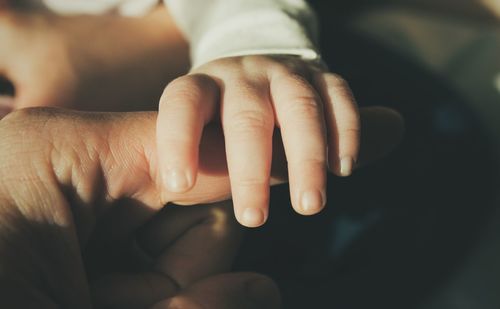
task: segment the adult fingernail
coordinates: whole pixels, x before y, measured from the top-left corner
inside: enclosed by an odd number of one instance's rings
[[[353,168],[354,164],[354,159],[351,157],[342,157],[340,161],[340,176],[347,177],[345,176],[350,176],[352,173]]]
[[[318,212],[324,207],[326,200],[326,195],[324,192],[320,192],[316,190],[313,190],[309,191],[303,192],[300,200],[300,207],[302,210],[304,214],[314,214]]]
[[[258,278],[260,279],[255,279],[246,283],[246,295],[250,303],[256,306],[256,308],[276,308],[280,302],[278,289],[274,283],[269,279],[265,278]]]
[[[164,183],[166,187],[170,192],[174,192],[179,193],[184,192],[189,189],[192,185],[192,178],[188,172],[184,170],[176,168],[169,168],[164,175]]]
[[[245,226],[250,227],[257,227],[263,224],[265,220],[265,216],[262,210],[255,208],[248,207],[243,211],[242,216],[242,222]]]

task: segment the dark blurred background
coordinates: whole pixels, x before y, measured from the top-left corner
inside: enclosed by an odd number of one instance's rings
[[[500,52],[499,1],[394,0],[384,1],[311,1],[321,19],[321,46],[323,55],[331,70],[343,76],[349,81],[360,106],[379,105],[389,106],[402,113],[406,121],[406,134],[400,147],[384,160],[358,171],[349,179],[340,179],[333,176],[329,179],[329,202],[326,210],[318,216],[306,218],[294,214],[289,205],[286,185],[274,189],[270,222],[262,229],[249,231],[238,261],[237,269],[262,271],[279,282],[284,296],[285,308],[441,308],[500,308],[500,196],[499,192],[500,100]]]
[[[391,155],[372,165],[359,170],[351,177],[342,179],[333,176],[329,178],[329,202],[326,210],[317,216],[305,218],[292,212],[286,185],[273,188],[270,220],[263,229],[249,230],[236,265],[236,269],[263,272],[274,278],[280,284],[286,308],[338,308],[496,309],[500,307],[500,207],[499,181],[500,171],[500,0],[391,0],[381,1],[318,0],[311,2],[320,17],[320,39],[323,56],[330,69],[348,79],[360,106],[385,105],[398,110],[406,120],[406,133],[402,143]],[[1,93],[13,94],[14,90],[10,83],[0,80]]]

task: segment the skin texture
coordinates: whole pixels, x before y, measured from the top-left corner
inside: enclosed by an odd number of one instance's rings
[[[46,108],[32,108],[13,112],[0,121],[0,236],[0,296],[10,308],[53,308],[57,305],[66,308],[89,308],[91,304],[96,307],[121,308],[167,307],[202,308],[280,308],[278,289],[271,280],[255,273],[227,274],[239,242],[240,229],[232,215],[231,204],[227,203],[183,209],[164,205],[171,202],[188,205],[210,203],[226,199],[230,194],[230,183],[224,154],[222,130],[213,126],[204,131],[197,185],[187,193],[171,193],[162,191],[154,138],[157,113],[86,113]],[[401,121],[398,114],[386,109],[376,108],[361,112],[363,126],[368,129],[367,142],[361,157],[375,159],[393,147],[401,135]],[[282,182],[287,175],[282,154],[274,154],[273,182]],[[399,132],[390,138],[388,132]]]
[[[165,90],[160,102],[157,130],[157,140],[162,178],[165,188],[172,192],[186,192],[195,184],[198,158],[198,144],[205,125],[211,123],[221,123],[224,133],[227,158],[236,218],[242,224],[249,227],[256,227],[265,223],[268,213],[270,174],[273,149],[272,142],[274,129],[279,127],[287,159],[292,205],[297,212],[304,215],[317,214],[326,205],[326,173],[328,166],[338,176],[349,176],[358,159],[360,132],[360,125],[358,108],[347,82],[339,76],[327,72],[315,65],[307,63],[296,57],[245,56],[220,59],[207,63],[170,83]]]
[[[339,176],[349,176],[358,161],[360,134],[359,112],[348,83],[341,77],[331,73],[326,69],[291,56],[272,57],[263,55],[225,58],[215,60],[193,69],[190,73],[171,82],[165,90],[160,102],[157,138],[161,172],[165,189],[174,192],[186,192],[195,184],[198,159],[198,144],[205,124],[216,122],[221,123],[224,130],[227,158],[236,218],[242,224],[249,227],[257,227],[264,223],[268,215],[270,166],[273,151],[272,140],[274,128],[280,129],[287,158],[292,206],[297,212],[304,215],[312,215],[320,212],[326,203],[325,184],[327,168]],[[483,22],[498,22],[498,9],[489,0],[477,1],[388,0],[382,2],[388,5],[429,10],[435,13],[446,13]],[[357,7],[362,10],[374,5],[372,1],[334,1],[330,4],[332,12],[342,12],[341,7]],[[174,133],[173,128],[180,128],[180,133]],[[338,19],[345,18],[345,14],[340,13]],[[378,8],[382,3],[376,2]]]
[[[166,11],[161,10],[141,20],[112,17],[63,18],[39,12],[0,12],[0,31],[1,43],[0,75],[13,82],[15,90],[14,96],[0,98],[2,116],[19,109],[0,122],[0,178],[0,291],[10,308],[90,307],[123,308],[165,307],[208,308],[279,308],[278,288],[269,279],[256,274],[227,274],[238,242],[240,232],[232,215],[232,205],[227,203],[186,210],[162,206],[171,202],[184,205],[214,203],[231,197],[231,186],[238,187],[238,178],[233,179],[234,167],[228,169],[226,156],[238,159],[234,152],[225,149],[238,146],[238,138],[251,140],[255,127],[247,126],[249,137],[237,133],[226,146],[228,126],[221,128],[218,114],[223,102],[237,102],[241,99],[240,86],[253,98],[268,82],[262,72],[241,72],[234,77],[235,87],[231,93],[221,93],[221,80],[233,80],[232,76],[219,76],[223,71],[230,72],[262,64],[282,73],[277,75],[278,90],[284,87],[312,90],[303,99],[310,99],[307,109],[331,115],[337,101],[357,120],[357,112],[346,83],[337,76],[323,73],[294,59],[258,57],[231,59],[209,65],[187,76],[201,85],[200,97],[209,98],[204,122],[182,122],[175,124],[175,133],[182,127],[192,131],[197,158],[193,186],[188,192],[167,191],[159,167],[166,157],[160,156],[155,139],[156,127],[170,123],[158,119],[155,113],[113,114],[80,113],[50,109],[21,109],[30,106],[52,106],[91,110],[149,110],[166,82],[187,71],[187,45],[171,23]],[[275,118],[267,128],[268,161],[264,160],[266,186],[290,179],[294,188],[323,186],[326,154],[317,168],[306,167],[320,184],[300,183],[300,173],[287,171],[284,154],[290,155],[300,149],[288,142],[299,130],[284,130],[283,139],[273,125],[283,126],[285,121]],[[402,122],[397,113],[384,109],[360,110],[362,128],[368,133],[360,139],[369,147],[361,150],[358,165],[381,156],[391,149],[401,137]],[[311,147],[324,148],[342,140],[337,131],[327,131],[328,119],[318,127],[309,119],[305,119],[321,137]],[[260,209],[266,211],[267,189],[260,183]],[[339,153],[331,151],[333,171],[339,172]],[[345,148],[357,154],[358,127],[351,145]],[[240,147],[260,146],[256,138],[254,144],[246,142]],[[167,110],[162,107],[161,115],[166,115],[171,105],[168,98]],[[182,150],[182,143],[175,145],[174,150]],[[241,127],[236,121],[231,132]],[[185,115],[179,112],[173,121]]]
[[[350,175],[357,160],[359,148],[359,117],[356,104],[346,82],[340,77],[293,57],[252,56],[222,59],[210,62],[169,83],[173,78],[186,74],[188,67],[188,46],[166,10],[160,8],[143,18],[135,19],[113,16],[85,16],[63,17],[35,10],[0,10],[0,51],[3,57],[0,61],[0,76],[14,83],[15,97],[0,96],[0,116],[5,115],[12,110],[32,106],[53,106],[96,111],[152,110],[158,107],[143,102],[155,102],[160,96],[163,86],[169,82],[160,100],[157,133],[158,152],[164,190],[180,193],[190,190],[196,181],[200,137],[206,124],[222,124],[225,140],[236,218],[244,225],[254,227],[264,224],[268,211],[269,191],[273,133],[276,127],[281,130],[289,165],[292,203],[297,212],[306,215],[318,213],[326,203],[325,185],[327,166],[339,176]]]
[[[143,308],[161,301],[178,304],[186,303],[187,308],[196,308],[208,298],[218,295],[217,300],[207,300],[208,308],[235,308],[239,303],[245,308],[279,308],[279,296],[275,285],[267,278],[254,274],[220,274],[228,271],[237,248],[241,231],[233,217],[230,203],[184,209],[169,206],[158,213],[167,202],[176,201],[185,204],[199,204],[224,199],[229,195],[229,183],[223,166],[199,174],[199,187],[193,189],[190,194],[161,196],[158,186],[156,167],[154,136],[155,113],[123,114],[88,114],[48,109],[29,109],[12,113],[0,122],[1,145],[0,226],[0,279],[2,304],[8,304],[8,308],[52,308],[57,305],[66,308],[90,308],[91,301],[95,307],[118,308]],[[216,142],[217,132],[211,137],[206,137],[208,146]],[[146,252],[146,259],[136,251]],[[248,286],[256,284],[255,292]],[[166,307],[165,302],[156,308]]]

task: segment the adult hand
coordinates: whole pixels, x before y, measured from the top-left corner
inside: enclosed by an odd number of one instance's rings
[[[95,228],[92,236],[83,249],[85,266],[91,292],[93,306],[99,308],[146,308],[156,304],[155,308],[200,308],[200,303],[205,308],[279,308],[280,302],[278,289],[270,279],[260,275],[249,273],[228,273],[240,242],[241,228],[232,215],[232,204],[228,202],[211,205],[202,205],[188,208],[177,206],[166,207],[145,224],[136,230],[133,237],[118,238],[110,239],[114,226],[112,217],[117,218],[117,212],[99,225],[105,228]],[[132,215],[131,211],[122,210],[121,214]]]
[[[153,140],[155,113],[129,114],[85,114],[46,109],[32,109],[13,113],[0,122],[1,145],[0,192],[0,291],[2,304],[10,308],[50,308],[58,306],[65,308],[88,308],[92,306],[111,308],[143,308],[161,301],[159,308],[166,307],[166,303],[195,308],[201,303],[208,308],[276,308],[280,303],[275,285],[267,278],[254,274],[219,274],[229,270],[238,243],[239,227],[233,218],[231,204],[183,209],[168,207],[150,221],[152,216],[167,202],[172,201],[194,204],[228,198],[229,189],[224,170],[215,165],[200,177],[200,188],[182,196],[160,196],[157,189]],[[207,138],[208,147],[216,146],[215,136]]]
[[[235,246],[217,247],[222,244],[235,243],[233,230],[227,227],[227,205],[210,214],[187,213],[185,223],[177,227],[183,214],[173,215],[167,207],[158,218],[151,219],[166,203],[197,204],[228,199],[230,191],[221,132],[216,128],[207,129],[202,141],[198,181],[193,190],[183,194],[161,193],[154,138],[156,113],[105,114],[72,112],[52,109],[29,109],[12,113],[0,122],[0,247],[0,292],[5,304],[14,308],[90,307],[92,296],[97,305],[128,307],[143,307],[159,301],[158,306],[186,304],[188,308],[198,308],[201,302],[208,308],[243,308],[279,306],[275,285],[267,279],[254,274],[213,275],[227,270]],[[394,143],[400,134],[387,135],[400,129],[400,117],[383,109],[362,112],[362,123],[381,123],[385,126],[373,125],[364,138],[370,141],[382,140],[386,143],[375,143],[378,155]],[[125,250],[133,234],[147,254],[144,259]],[[278,151],[275,160],[274,182],[284,181],[283,159]],[[256,305],[247,296],[249,291],[264,303]],[[131,270],[136,273],[117,275],[112,274]],[[222,234],[224,241],[215,241]],[[222,225],[223,234],[216,233]],[[162,228],[173,228],[166,233]]]

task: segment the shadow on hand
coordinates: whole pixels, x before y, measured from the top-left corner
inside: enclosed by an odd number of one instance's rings
[[[272,189],[270,220],[262,229],[249,231],[238,260],[237,269],[257,271],[270,275],[279,283],[283,293],[285,308],[418,308],[420,304],[440,291],[441,287],[458,271],[465,257],[474,252],[483,227],[495,209],[496,189],[499,180],[497,159],[488,135],[466,103],[445,82],[416,64],[368,39],[346,30],[327,16],[329,10],[323,10],[322,44],[323,55],[331,70],[341,75],[349,82],[360,105],[384,104],[399,111],[404,116],[406,132],[402,144],[388,157],[357,171],[348,179],[341,179],[330,175],[328,186],[328,205],[321,214],[311,217],[301,217],[293,212],[288,196],[288,187],[284,185]],[[368,132],[377,122],[369,124]]]

